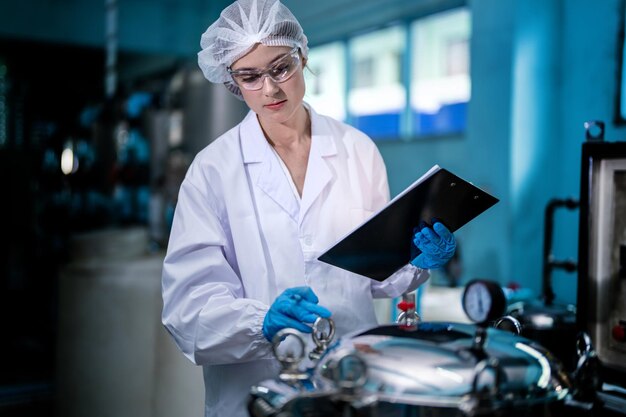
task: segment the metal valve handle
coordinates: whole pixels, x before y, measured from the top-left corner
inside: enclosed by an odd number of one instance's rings
[[[577,354],[579,358],[583,357],[587,357],[595,353],[591,339],[589,335],[585,331],[578,334],[576,342],[576,348]]]
[[[315,321],[312,327],[312,338],[314,342],[317,347],[322,347],[325,349],[334,337],[335,333],[335,328],[334,321],[329,318],[318,317]],[[328,329],[328,334],[321,328],[326,322]]]
[[[286,382],[303,380],[308,378],[308,374],[301,372],[298,368],[298,364],[301,362],[305,355],[305,342],[296,330],[291,328],[284,328],[275,334],[275,335],[272,339],[272,350],[274,355],[281,365],[282,369],[279,375],[279,379]],[[282,354],[279,352],[278,348],[285,339],[291,336],[298,342],[299,348],[296,352],[290,350]]]
[[[312,327],[312,339],[316,346],[314,350],[309,353],[309,358],[313,360],[319,359],[326,349],[334,337],[335,333],[335,328],[334,321],[329,318],[318,317],[315,321]],[[327,332],[324,331],[324,326],[327,326]]]
[[[521,335],[522,330],[522,326],[520,322],[513,316],[508,315],[500,318],[496,320],[494,324],[494,328],[507,331],[517,335]]]
[[[396,322],[400,325],[400,327],[406,330],[416,330],[418,323],[422,320],[416,310],[416,296],[414,292],[410,293],[406,293],[402,295],[402,300],[397,306],[401,311],[397,318]]]
[[[400,312],[397,318],[397,323],[402,324],[406,326],[411,326],[416,324],[420,322],[422,320],[421,319],[420,315],[416,312],[408,313],[404,311],[403,311],[401,312]]]

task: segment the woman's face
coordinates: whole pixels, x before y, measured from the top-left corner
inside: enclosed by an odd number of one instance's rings
[[[255,90],[247,90],[240,85],[241,92],[246,103],[258,116],[262,122],[286,124],[295,119],[297,112],[302,109],[302,102],[305,91],[305,85],[303,71],[304,63],[301,59],[298,67],[293,75],[283,82],[278,83],[267,76],[263,77],[261,89]],[[235,71],[244,69],[249,70],[262,70],[268,68],[290,52],[293,48],[278,46],[267,46],[258,43],[249,53],[231,65],[231,70]]]

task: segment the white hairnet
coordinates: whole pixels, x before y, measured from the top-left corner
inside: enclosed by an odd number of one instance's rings
[[[239,88],[232,79],[227,69],[234,62],[248,53],[254,45],[258,43],[269,46],[281,46],[298,47],[305,58],[308,54],[307,41],[301,26],[289,9],[277,0],[238,0],[227,7],[221,12],[220,16],[205,32],[201,38],[201,45],[202,49],[198,54],[198,63],[205,77],[210,81],[216,83],[224,83],[229,90],[238,97],[242,98]]]

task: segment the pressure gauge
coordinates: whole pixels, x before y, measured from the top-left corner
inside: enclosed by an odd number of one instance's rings
[[[506,298],[503,290],[497,283],[487,280],[477,279],[470,281],[466,286],[462,298],[462,305],[465,312],[470,320],[478,324],[483,324],[501,317],[504,313],[506,306]]]

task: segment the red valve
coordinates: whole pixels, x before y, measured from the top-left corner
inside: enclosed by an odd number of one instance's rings
[[[401,310],[406,312],[407,311],[410,309],[415,309],[415,303],[404,301],[402,301],[396,305]]]
[[[612,335],[615,341],[622,342],[626,341],[626,326],[622,324],[618,324],[613,327],[612,331]]]
[[[521,285],[516,282],[510,282],[507,286],[507,288],[511,290],[516,291],[520,289],[521,289]]]

